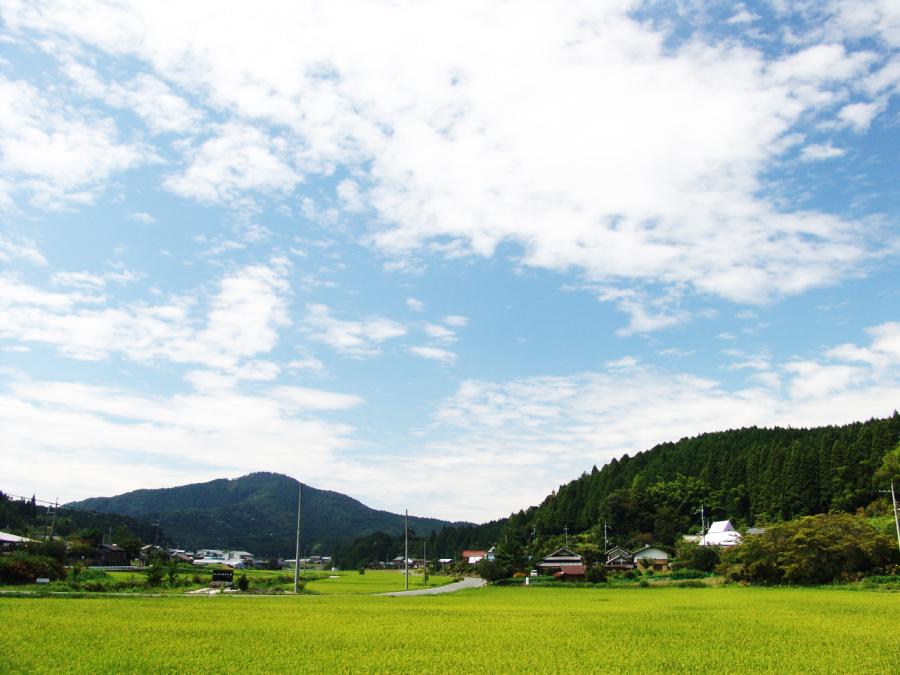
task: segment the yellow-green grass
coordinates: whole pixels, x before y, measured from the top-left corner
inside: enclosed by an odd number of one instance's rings
[[[895,672],[900,661],[900,603],[896,594],[816,589],[728,588],[700,589],[618,589],[489,588],[436,596],[414,597],[341,596],[102,598],[0,598],[4,630],[0,632],[1,670],[12,672],[469,672],[781,672]]]

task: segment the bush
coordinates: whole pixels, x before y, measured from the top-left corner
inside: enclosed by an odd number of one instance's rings
[[[690,579],[681,581],[674,585],[680,588],[703,588],[707,586],[701,581],[697,579]]]
[[[833,513],[805,517],[798,520],[771,526],[762,534],[749,537],[741,544],[726,552],[719,568],[734,580],[759,583],[820,584],[857,578],[867,573],[886,571],[898,556],[892,541],[860,518],[844,513]]]
[[[695,542],[681,542],[676,550],[676,559],[674,566],[676,570],[687,569],[699,570],[703,572],[712,572],[721,561],[721,555],[718,547],[710,546],[701,546]]]
[[[608,581],[605,567],[602,565],[594,565],[587,568],[585,572],[585,581],[592,583],[600,583]]]
[[[243,591],[247,591],[249,587],[249,580],[246,574],[242,574],[239,578],[237,583],[239,590]]]
[[[155,563],[148,568],[146,573],[147,577],[147,585],[152,587],[159,586],[162,582],[165,572],[162,566],[157,563]]]
[[[53,581],[65,578],[66,574],[63,564],[54,558],[46,556],[34,555],[24,551],[18,551],[10,555],[0,557],[0,582],[11,584],[33,584],[37,578],[47,578]]]
[[[364,575],[366,572],[366,568],[364,567],[360,567],[359,569],[359,573],[360,575]]]

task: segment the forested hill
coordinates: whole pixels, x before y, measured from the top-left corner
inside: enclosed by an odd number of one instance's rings
[[[602,531],[603,520],[607,521],[617,542],[648,540],[672,544],[678,536],[700,525],[698,510],[703,504],[708,519],[731,519],[744,526],[834,510],[851,511],[867,506],[879,496],[873,477],[884,456],[900,440],[900,416],[895,412],[892,417],[853,424],[808,429],[755,427],[707,434],[657,446],[632,457],[624,456],[565,485],[545,499],[542,505],[511,515],[505,533],[516,536],[524,545],[535,535],[539,538],[561,533],[566,526],[569,532]]]
[[[258,556],[274,556],[293,557],[295,536],[298,481],[285,475],[270,473],[256,473],[235,479],[223,479],[171,488],[138,490],[113,497],[92,498],[70,505],[82,509],[159,520],[170,545],[191,549],[202,547],[247,550]],[[395,535],[403,531],[403,516],[370,508],[350,497],[336,492],[317,489],[304,484],[303,493],[301,551],[328,554],[334,546],[380,530]],[[410,527],[423,534],[438,530],[451,523],[436,519],[410,516]]]

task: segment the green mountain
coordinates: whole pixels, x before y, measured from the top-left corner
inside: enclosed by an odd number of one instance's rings
[[[747,428],[706,434],[661,444],[631,457],[627,454],[560,487],[538,506],[510,515],[502,536],[533,548],[536,541],[546,541],[564,533],[590,533],[590,539],[600,545],[604,521],[608,524],[615,543],[634,545],[651,541],[670,545],[683,533],[699,530],[701,505],[708,521],[730,519],[741,525],[761,524],[832,511],[852,512],[869,506],[882,496],[873,476],[885,456],[900,440],[900,415],[896,412],[890,417],[845,425],[814,428]]]
[[[280,556],[290,558],[294,557],[298,481],[285,475],[270,473],[255,473],[235,479],[222,479],[170,488],[139,490],[112,497],[91,498],[68,505],[75,508],[159,521],[170,545],[186,549],[207,548],[248,550],[258,556]],[[334,547],[378,530],[397,536],[403,532],[404,516],[370,508],[350,497],[336,492],[317,489],[303,484],[301,552],[312,554],[329,554]],[[430,533],[452,524],[442,520],[410,516],[410,528],[420,533]]]

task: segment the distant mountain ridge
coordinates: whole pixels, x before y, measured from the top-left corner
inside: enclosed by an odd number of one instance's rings
[[[247,550],[258,556],[274,556],[293,557],[295,536],[298,481],[286,475],[260,472],[233,479],[221,479],[169,488],[138,490],[111,497],[92,498],[68,504],[75,508],[159,521],[171,545],[186,549],[205,548],[238,549]],[[371,508],[344,494],[316,488],[303,484],[301,551],[327,554],[336,546],[377,531],[396,535],[402,533],[404,516]],[[422,534],[438,531],[445,526],[461,524],[438,519],[409,516],[410,529]]]

